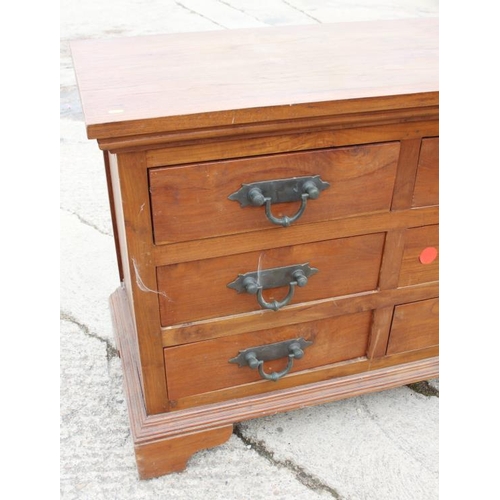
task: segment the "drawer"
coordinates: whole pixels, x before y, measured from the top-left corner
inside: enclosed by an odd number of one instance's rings
[[[439,204],[439,138],[426,138],[422,140],[412,203],[412,207],[419,207],[437,205]]]
[[[309,198],[303,213],[294,224],[304,224],[357,214],[389,210],[391,202],[400,147],[398,142],[387,143],[266,156],[184,166],[153,168],[149,170],[149,176],[154,238],[156,244],[187,241],[278,227],[266,217],[265,206],[242,206],[240,202],[228,198],[246,185],[266,181],[281,180],[319,176],[329,187],[319,192],[317,199]],[[283,195],[284,188],[271,187],[278,201],[271,202],[270,212],[275,218],[291,217],[297,214],[302,206],[300,186],[290,188],[297,196],[298,200],[287,202],[281,200],[290,198]]]
[[[418,302],[401,305],[395,308],[387,352],[387,354],[393,354],[421,349],[438,345],[439,341],[439,307],[438,298]]]
[[[398,286],[401,287],[434,281],[438,281],[439,275],[439,225],[430,225],[406,230],[405,235],[405,242]]]
[[[306,264],[319,271],[309,277],[305,286],[296,286],[290,304],[362,292],[377,289],[379,272],[385,237],[385,233],[372,234],[305,244],[176,264],[157,268],[157,279],[159,295],[161,321],[164,326],[262,310],[256,295],[244,291],[240,293],[227,286],[234,282],[241,275],[258,271],[274,275],[274,270],[284,267]],[[282,301],[290,290],[289,281],[284,280],[282,285],[263,290],[263,299],[269,303],[275,300]]]
[[[366,356],[367,347],[372,318],[372,311],[366,312],[330,318],[275,329],[225,337],[201,342],[164,349],[164,353],[169,399],[176,400],[189,396],[241,385],[260,382],[273,385],[273,388],[279,388],[279,382],[264,381],[258,371],[247,366],[240,366],[229,361],[238,356],[240,351],[300,338],[313,343],[303,349],[304,356],[300,359],[294,359],[291,369],[283,378],[293,376],[296,372]],[[265,374],[278,373],[285,369],[289,361],[286,355],[273,360],[264,361],[263,368]]]

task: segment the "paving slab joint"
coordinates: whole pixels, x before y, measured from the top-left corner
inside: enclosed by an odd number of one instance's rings
[[[79,222],[88,227],[95,230],[99,233],[105,236],[108,236],[113,237],[113,234],[110,232],[104,231],[97,226],[98,225],[93,224],[88,220],[84,218],[76,212],[61,206],[60,209],[74,216],[78,219]]]
[[[337,500],[342,500],[341,496],[336,490],[325,484],[318,478],[308,472],[302,467],[289,460],[281,460],[276,457],[274,452],[268,449],[263,441],[253,439],[244,435],[243,430],[244,424],[238,424],[234,426],[233,433],[248,447],[252,449],[275,466],[284,468],[290,471],[298,481],[309,489],[319,493],[326,493]]]
[[[187,6],[182,3],[181,1],[175,0],[175,3],[180,7],[191,13],[191,14],[199,16],[222,28],[227,29],[229,28],[223,25],[211,18],[199,12],[194,10]]]
[[[307,17],[313,20],[318,23],[322,24],[322,21],[319,19],[313,16],[304,10],[286,0],[283,0],[283,3],[287,5],[293,9],[301,13]]]
[[[108,339],[103,338],[92,332],[90,330],[87,326],[81,323],[74,317],[70,314],[63,311],[60,312],[60,319],[74,324],[81,329],[82,332],[87,336],[102,342],[106,345],[106,355],[108,363],[114,358],[119,356],[119,352],[112,344]]]

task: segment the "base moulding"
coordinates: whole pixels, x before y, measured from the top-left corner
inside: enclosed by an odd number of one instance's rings
[[[430,358],[375,370],[300,386],[199,407],[151,415],[146,414],[139,375],[140,371],[135,346],[135,332],[126,293],[122,287],[111,295],[110,300],[116,344],[122,361],[124,378],[123,382],[139,476],[142,480],[184,470],[189,459],[197,451],[217,446],[228,440],[233,431],[233,425],[239,422],[370,393],[389,389],[420,381],[438,377],[438,357]]]

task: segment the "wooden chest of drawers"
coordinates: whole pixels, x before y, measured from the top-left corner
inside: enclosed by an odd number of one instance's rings
[[[122,358],[126,394],[140,477],[147,478],[183,469],[193,452],[225,442],[235,422],[436,377],[438,373],[438,149],[437,19],[423,19],[184,34],[74,42],[72,50],[89,139],[96,139],[104,152],[121,285],[110,299],[117,343]]]

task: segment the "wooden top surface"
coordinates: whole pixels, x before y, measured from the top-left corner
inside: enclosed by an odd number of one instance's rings
[[[420,106],[437,104],[438,78],[438,18],[421,18],[417,19],[279,27],[77,41],[70,44],[89,138],[107,138],[218,126],[223,126],[324,115]]]

